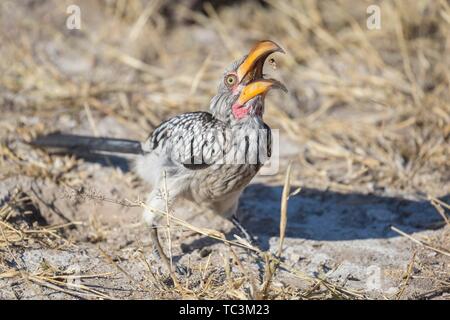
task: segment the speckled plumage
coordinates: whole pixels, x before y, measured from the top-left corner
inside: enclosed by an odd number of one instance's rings
[[[182,114],[163,122],[143,144],[143,149],[146,154],[137,159],[137,170],[140,174],[154,189],[150,195],[148,201],[148,206],[164,210],[165,202],[161,197],[159,190],[162,186],[163,180],[164,171],[171,204],[182,198],[192,201],[203,209],[207,209],[214,213],[229,218],[235,213],[240,194],[259,170],[264,160],[270,155],[271,139],[270,129],[259,117],[255,116],[234,124],[223,122],[206,111]],[[250,163],[229,163],[228,156],[232,159],[248,159],[257,155],[260,149],[259,159]],[[147,222],[153,223],[154,214],[147,212],[143,215]],[[258,130],[263,130],[258,136]]]
[[[167,188],[169,202],[174,210],[177,206],[177,200],[184,199],[192,202],[202,209],[227,218],[234,216],[236,212],[239,198],[243,190],[250,182],[270,155],[272,142],[270,129],[263,121],[265,91],[275,83],[285,89],[274,80],[264,80],[262,72],[264,61],[270,52],[283,51],[275,43],[268,41],[261,41],[247,55],[234,62],[226,69],[218,87],[218,93],[210,100],[210,112],[194,112],[178,115],[160,124],[142,145],[144,153],[136,162],[136,169],[140,176],[153,187],[146,203],[150,208],[165,212],[166,201],[161,194],[165,181]],[[155,210],[145,210],[144,219],[149,225],[155,225]]]

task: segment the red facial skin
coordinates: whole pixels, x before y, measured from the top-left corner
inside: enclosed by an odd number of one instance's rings
[[[250,108],[245,108],[241,105],[237,103],[235,103],[232,107],[232,112],[236,119],[241,119],[247,116],[250,110]]]

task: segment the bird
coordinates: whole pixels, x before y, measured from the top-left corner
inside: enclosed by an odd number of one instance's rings
[[[253,239],[239,221],[237,214],[239,199],[243,191],[271,155],[272,141],[271,128],[263,121],[266,94],[272,89],[280,89],[287,92],[286,87],[278,80],[265,78],[263,70],[266,59],[273,53],[286,53],[278,44],[270,40],[263,40],[257,42],[246,55],[230,64],[220,78],[217,93],[210,101],[209,112],[203,111],[189,112],[177,115],[161,123],[143,142],[131,140],[81,136],[57,133],[39,137],[32,141],[32,145],[43,148],[62,148],[68,150],[104,151],[137,154],[134,169],[143,180],[151,187],[151,191],[146,199],[143,220],[152,230],[151,234],[154,245],[159,246],[157,224],[161,216],[158,212],[165,212],[168,203],[175,208],[181,199],[192,202],[201,209],[231,220],[250,242]],[[166,258],[160,247],[158,253]]]

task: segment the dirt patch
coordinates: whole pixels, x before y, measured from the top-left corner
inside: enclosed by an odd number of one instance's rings
[[[124,9],[115,2],[77,1],[83,12],[83,30],[66,30],[66,4],[59,2],[10,1],[0,13],[2,51],[0,86],[0,299],[121,299],[216,298],[239,299],[259,297],[272,299],[381,298],[422,299],[449,299],[450,284],[449,261],[450,239],[448,220],[450,198],[449,89],[449,56],[445,48],[450,10],[443,2],[420,4],[382,2],[383,28],[379,31],[365,30],[366,3],[324,1],[319,4],[268,1],[267,5],[244,1],[228,6],[215,7],[207,4],[199,11],[181,5],[158,3],[142,27],[136,24],[147,7],[146,1],[133,1]],[[273,38],[285,48],[288,54],[276,59],[277,69],[266,71],[286,83],[290,94],[269,96],[265,118],[272,128],[280,130],[280,169],[277,175],[259,175],[245,191],[238,210],[243,224],[257,239],[258,252],[196,233],[191,228],[171,226],[173,263],[184,266],[186,273],[177,275],[178,285],[154,256],[148,229],[142,224],[139,203],[149,190],[132,172],[132,159],[110,155],[65,155],[31,148],[25,143],[38,134],[57,131],[143,140],[163,120],[182,111],[206,110],[224,67],[248,49],[256,39]],[[240,233],[226,220],[208,217],[186,205],[176,216],[192,225],[221,231],[230,242]],[[291,191],[299,191],[290,197],[282,256],[275,259],[280,239],[280,209],[287,163],[292,163]],[[163,247],[168,250],[164,223],[161,229]]]

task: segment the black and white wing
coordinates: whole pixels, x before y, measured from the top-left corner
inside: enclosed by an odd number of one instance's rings
[[[155,152],[168,158],[172,163],[183,166],[189,169],[199,169],[204,168],[214,163],[221,158],[226,151],[228,143],[226,125],[221,121],[215,118],[209,112],[193,112],[179,115],[172,118],[160,124],[144,143],[143,148],[144,152]]]

